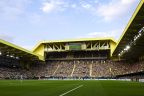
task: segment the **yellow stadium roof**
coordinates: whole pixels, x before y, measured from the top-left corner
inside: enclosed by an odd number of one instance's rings
[[[139,31],[143,26],[144,28],[144,0],[141,0],[133,15],[132,16],[124,30],[119,40],[118,41],[118,42],[115,49],[113,53],[113,56],[118,56],[118,55],[127,45],[127,43],[128,45],[130,41],[131,43],[131,41],[134,37]]]
[[[59,40],[44,40],[39,42],[33,49],[33,51],[42,44],[49,43],[64,43],[77,42],[90,41],[97,41],[98,40],[105,41],[109,40],[114,42],[115,44],[116,42],[117,41],[113,38],[112,37],[108,38],[87,38],[73,39]]]
[[[38,59],[42,60],[42,57],[41,56],[34,53],[30,51],[16,45],[1,39],[0,40],[0,51],[5,54],[8,55],[15,55],[19,57],[22,57],[27,58],[32,60],[32,59],[36,60],[40,60]]]

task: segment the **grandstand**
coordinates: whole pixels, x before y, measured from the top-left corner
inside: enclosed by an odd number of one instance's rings
[[[144,23],[143,25],[144,6],[143,1],[141,1],[130,20],[118,42],[112,38],[87,38],[79,39],[63,40],[41,41],[34,47],[32,51],[30,51],[10,43],[3,40],[0,40],[0,50],[1,70],[5,70],[1,73],[0,78],[16,78],[21,76],[23,72],[16,72],[22,70],[25,72],[25,77],[31,77],[28,79],[37,78],[85,78],[116,78],[127,75],[136,73],[140,73],[143,72],[144,68],[143,60],[144,56],[143,51],[144,50],[143,46]],[[8,71],[6,76],[5,71]],[[14,71],[14,73],[12,72],[8,72],[10,71]],[[17,76],[13,75],[16,73]]]
[[[144,79],[144,25],[143,20],[144,22],[144,1],[141,0],[137,8],[128,23],[125,29],[118,42],[112,38],[87,38],[79,39],[63,40],[41,41],[34,47],[32,51],[23,48],[3,40],[0,40],[0,79],[22,79],[35,79],[33,80],[42,79],[71,79],[69,80],[76,79],[114,79],[128,79],[134,81],[139,81]],[[144,94],[142,93],[138,96],[143,96]],[[81,85],[75,88],[83,87]],[[81,92],[81,95],[76,96],[84,96]],[[107,96],[112,96],[111,93]],[[132,93],[136,96],[138,94]],[[58,96],[65,96],[63,94]],[[79,85],[82,82],[78,82]],[[105,96],[103,93],[101,96]],[[128,94],[127,96],[133,96]],[[86,82],[83,83],[86,84]],[[89,95],[84,95],[87,96]]]

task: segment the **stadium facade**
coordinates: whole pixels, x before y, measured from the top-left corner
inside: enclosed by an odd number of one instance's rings
[[[144,1],[141,0],[133,15],[132,16],[118,42],[112,38],[88,38],[68,40],[41,41],[34,47],[32,51],[27,50],[18,46],[3,40],[0,40],[0,79],[17,79],[22,77],[26,79],[50,78],[79,78],[83,77],[88,78],[131,78],[135,77],[140,78],[144,78],[143,74],[144,70],[144,22],[143,24],[144,18]]]
[[[98,56],[99,55],[102,55],[103,52],[104,57],[107,58],[112,56],[112,52],[113,52],[116,45],[116,41],[114,39],[110,38],[85,38],[87,39],[82,39],[68,40],[52,41],[43,41],[39,42],[37,46],[33,49],[33,52],[40,55],[45,57],[44,59],[50,60],[49,59],[49,57],[54,54],[58,56],[57,53],[59,53],[65,55],[69,55],[67,54],[72,55],[64,59],[76,59],[74,55],[77,54],[79,54],[81,52],[83,53],[90,52],[92,53],[95,52],[93,55],[97,55],[97,56],[94,56],[97,57],[101,57],[103,56]],[[79,53],[78,53],[76,52],[80,52]],[[90,58],[92,57],[91,55]]]

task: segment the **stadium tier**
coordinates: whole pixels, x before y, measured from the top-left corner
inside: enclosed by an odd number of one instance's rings
[[[37,44],[32,51],[30,51],[0,39],[0,79],[40,79],[59,78],[63,78],[61,79],[67,78],[71,79],[87,78],[91,79],[100,78],[144,78],[143,74],[144,70],[144,22],[143,24],[144,18],[144,3],[142,0],[138,6],[130,20],[118,42],[117,42],[112,38],[90,38],[78,39],[68,40],[46,41],[42,41]]]
[[[88,38],[86,39],[69,40],[53,41],[43,41],[38,44],[34,49],[33,52],[37,54],[41,55],[45,57],[45,60],[60,60],[67,59],[65,60],[72,59],[108,59],[111,55],[114,48],[116,44],[116,42],[111,38]]]

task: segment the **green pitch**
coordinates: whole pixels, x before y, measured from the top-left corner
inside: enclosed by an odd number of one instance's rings
[[[38,81],[40,80],[35,81],[27,80],[22,81],[14,80],[1,80],[0,83],[0,96],[144,96],[144,83],[133,82],[119,81],[69,81],[71,80],[67,81],[63,80],[59,81],[58,80],[52,81],[48,80],[44,81]]]

